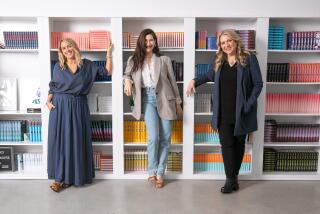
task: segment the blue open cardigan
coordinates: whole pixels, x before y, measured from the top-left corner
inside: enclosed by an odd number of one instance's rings
[[[257,122],[257,99],[261,92],[263,84],[260,68],[256,56],[253,54],[249,54],[246,59],[246,66],[244,67],[239,64],[237,66],[237,84],[236,107],[236,119],[235,123],[234,136],[247,134],[257,130],[258,129]],[[220,100],[220,78],[221,68],[216,72],[214,71],[214,67],[212,64],[210,70],[209,68],[209,72],[205,74],[194,79],[196,87],[207,82],[216,81],[212,88],[212,99],[213,107],[212,105],[213,114],[211,124],[212,128],[218,128]]]

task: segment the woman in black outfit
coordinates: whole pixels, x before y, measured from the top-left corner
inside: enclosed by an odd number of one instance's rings
[[[245,150],[245,140],[248,134],[257,130],[257,99],[263,87],[263,83],[259,66],[256,56],[245,49],[243,44],[240,39],[239,35],[233,30],[225,30],[218,36],[217,43],[218,50],[215,57],[214,64],[207,74],[198,77],[190,81],[187,88],[187,96],[190,96],[195,91],[195,87],[210,81],[215,81],[212,91],[213,107],[212,105],[213,115],[211,125],[213,129],[218,129],[220,141],[221,145],[226,177],[225,185],[221,189],[221,193],[230,193],[239,189],[238,176]]]

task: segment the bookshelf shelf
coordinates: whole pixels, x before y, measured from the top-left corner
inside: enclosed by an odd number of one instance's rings
[[[308,116],[315,117],[320,117],[320,114],[318,113],[266,113],[265,116],[284,116],[289,117],[287,116],[302,117]]]
[[[320,50],[268,50],[268,53],[285,53],[283,54],[288,53],[320,53]]]
[[[85,50],[80,50],[81,53],[86,53],[95,52],[99,53],[100,52],[104,53],[107,51],[104,49],[89,49]],[[51,52],[58,52],[58,49],[50,49]]]
[[[217,49],[195,49],[196,52],[217,52]]]
[[[108,84],[112,84],[112,82],[110,81],[107,81],[103,82],[94,82],[94,85],[101,85]]]
[[[210,116],[214,113],[210,112],[201,112],[197,113],[194,113],[195,116]]]
[[[293,85],[291,86],[300,85],[320,85],[320,82],[266,82],[267,85],[290,85],[288,86]]]
[[[0,49],[0,53],[37,53],[40,51],[37,49]]]
[[[104,146],[109,147],[113,146],[113,143],[111,142],[92,142],[92,145],[95,146]]]
[[[283,172],[278,171],[276,172],[263,172],[263,174],[262,179],[265,180],[319,180],[319,173],[315,172]]]
[[[36,116],[34,115],[38,116],[41,116],[41,113],[27,113],[27,111],[0,111],[0,115],[12,115],[27,116]]]
[[[147,144],[145,143],[125,143],[124,146],[129,147],[147,147]],[[181,147],[184,145],[182,144],[170,144],[170,147]]]
[[[265,143],[264,146],[267,147],[320,147],[320,143],[319,142],[311,143],[302,142],[292,143],[288,143],[284,142],[284,143],[279,142],[275,142],[277,143]]]
[[[185,50],[182,48],[160,48],[160,52],[182,52]],[[128,49],[124,48],[123,51],[126,52],[134,52],[135,49]]]
[[[194,146],[197,147],[221,147],[220,143],[194,143]]]
[[[43,146],[43,144],[39,142],[40,143],[36,142],[38,143],[32,143],[31,141],[31,143],[27,141],[19,142],[1,142],[0,140],[0,146],[31,146],[29,147],[38,146]]]
[[[93,116],[102,115],[109,115],[109,116],[113,114],[110,112],[92,112],[89,114]]]
[[[224,171],[195,171],[194,174],[199,175],[213,175],[222,176],[220,177],[225,178]],[[242,173],[240,171],[239,175],[241,176],[242,175],[248,175],[252,174],[250,172]]]

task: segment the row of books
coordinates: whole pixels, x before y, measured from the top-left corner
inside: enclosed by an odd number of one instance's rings
[[[195,67],[195,77],[197,77],[207,74],[209,72],[211,65],[209,64],[197,64]]]
[[[95,142],[112,142],[112,121],[92,121],[91,124],[91,133],[92,141]]]
[[[108,82],[112,81],[112,79],[111,75],[107,75],[105,72],[102,74],[99,73],[96,75],[95,82]],[[106,67],[106,61],[93,61],[96,65],[104,68]]]
[[[41,170],[41,169],[43,165],[43,154],[41,153],[16,153],[15,155],[15,159],[14,163],[15,167],[15,171],[21,172],[28,171],[36,171]]]
[[[113,170],[113,156],[111,155],[102,154],[101,152],[94,152],[93,157],[94,155],[94,166],[95,170],[106,171],[112,172]]]
[[[178,62],[174,60],[172,60],[172,65],[174,73],[176,80],[177,81],[183,81],[184,65],[184,63],[182,62]]]
[[[217,38],[216,35],[212,36],[208,36],[207,33],[207,31],[197,31],[195,34],[195,48],[198,49],[204,49],[213,50],[217,49],[216,42],[217,42]]]
[[[87,95],[89,108],[91,113],[101,112],[102,113],[108,113],[112,112],[112,97],[110,96],[103,96],[96,93],[91,93]]]
[[[208,113],[212,111],[212,102],[211,104],[212,98],[211,100],[212,95],[210,94],[200,93],[196,93],[195,96],[195,112],[200,113],[206,112]]]
[[[146,144],[147,139],[147,135],[146,126],[144,121],[124,121],[124,139],[125,143],[144,144]],[[183,122],[180,120],[174,120],[173,123],[171,139],[171,143],[174,144],[181,144],[183,141]]]
[[[269,113],[320,113],[320,94],[303,94],[305,93],[297,94],[285,94],[267,93],[266,98],[266,112]]]
[[[297,31],[295,32],[288,32],[287,35],[287,49],[290,50],[320,50],[320,31]]]
[[[159,48],[183,48],[184,46],[184,33],[182,32],[156,32],[157,40]],[[123,48],[128,49],[136,48],[137,41],[138,39],[138,35],[132,35],[134,34],[128,32],[124,32],[123,35]]]
[[[223,158],[221,153],[195,153],[194,156],[194,171],[197,172],[206,171],[210,171],[219,173],[223,173],[224,169]],[[244,156],[242,164],[240,169],[240,173],[247,173],[251,171],[251,156],[249,153],[245,153]]]
[[[320,63],[268,63],[267,68],[267,81],[270,82],[320,82]]]
[[[5,121],[0,121],[0,142],[10,142],[23,141],[27,141],[30,143],[41,143],[42,141],[42,128],[41,121],[37,120],[31,120],[27,121],[23,120],[7,120]]]
[[[216,130],[212,129],[211,124],[209,123],[199,123],[194,125],[194,142],[197,143],[203,143],[218,144],[220,143],[219,134]]]
[[[282,50],[286,47],[284,47],[285,35],[285,30],[284,26],[271,26],[269,27],[268,40],[268,49],[275,49]]]
[[[312,124],[290,123],[278,123],[274,120],[266,120],[265,122],[264,137],[264,141],[269,143],[284,142],[314,142],[319,143],[320,139],[320,124]]]
[[[125,171],[147,171],[148,165],[148,155],[146,150],[126,150],[125,153],[124,159],[125,163]],[[169,152],[167,166],[167,171],[171,171],[180,172],[182,171],[182,152]]]
[[[318,152],[311,150],[277,150],[270,148],[266,148],[264,151],[263,167],[263,171],[301,171],[316,172],[318,167]]]
[[[101,49],[107,49],[109,45],[110,41],[110,32],[106,31],[90,31],[88,32],[51,32],[51,48],[56,49],[58,48],[59,42],[63,39],[70,38],[74,40],[77,43],[80,50]]]
[[[245,49],[252,50],[256,49],[255,48],[255,30],[236,30],[237,34],[238,33],[243,44]]]
[[[34,31],[4,31],[3,34],[5,46],[4,48],[9,49],[37,49],[38,47],[38,32]]]

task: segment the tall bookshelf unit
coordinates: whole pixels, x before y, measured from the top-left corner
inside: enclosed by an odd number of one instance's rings
[[[319,58],[320,51],[278,50],[268,50],[268,34],[269,26],[276,25],[284,25],[287,31],[320,31],[319,19],[305,18],[262,18],[258,17],[240,18],[217,18],[213,17],[201,18],[158,18],[152,17],[146,18],[80,17],[0,17],[0,41],[3,41],[2,31],[38,31],[39,48],[35,50],[0,49],[0,78],[19,78],[40,78],[41,88],[42,113],[34,114],[18,111],[0,111],[0,120],[17,120],[42,119],[42,144],[36,145],[30,145],[26,142],[14,142],[6,143],[0,142],[1,145],[13,146],[15,151],[22,152],[29,151],[41,152],[43,156],[43,165],[39,171],[30,173],[26,172],[0,172],[0,179],[46,179],[47,136],[49,112],[44,105],[48,91],[48,84],[51,78],[51,61],[57,59],[57,50],[50,47],[51,32],[87,32],[91,30],[105,30],[110,32],[113,45],[113,70],[112,81],[95,83],[91,92],[105,96],[112,96],[112,112],[91,112],[92,121],[105,120],[112,121],[112,142],[93,142],[93,150],[113,156],[113,172],[107,172],[97,171],[96,178],[101,179],[144,179],[148,176],[146,171],[133,172],[125,170],[125,152],[132,150],[146,150],[146,144],[141,144],[125,142],[124,125],[126,121],[135,121],[131,113],[128,99],[123,92],[123,83],[122,76],[128,57],[133,54],[133,48],[123,47],[123,32],[129,32],[137,36],[143,28],[150,28],[157,32],[183,32],[184,44],[183,48],[160,48],[162,53],[179,62],[183,62],[183,80],[178,82],[183,104],[183,131],[182,136],[183,142],[171,145],[170,152],[182,152],[182,172],[167,172],[166,176],[170,179],[208,179],[217,180],[226,178],[223,172],[206,172],[194,170],[194,154],[203,153],[220,152],[219,144],[195,142],[195,124],[200,123],[211,123],[211,112],[196,112],[195,96],[187,97],[185,93],[189,81],[195,77],[195,65],[200,64],[210,64],[216,50],[195,49],[195,31],[207,31],[208,35],[213,35],[218,31],[228,28],[239,30],[255,30],[255,49],[263,77],[264,87],[258,100],[258,124],[259,130],[254,133],[252,143],[246,145],[246,153],[251,155],[250,170],[240,174],[240,179],[251,180],[320,180],[318,161],[318,172],[306,173],[294,172],[263,172],[263,159],[264,149],[268,147],[276,147],[297,149],[301,147],[314,150],[319,153],[319,142],[314,145],[268,144],[264,142],[264,119],[275,119],[281,122],[307,122],[320,124],[320,113],[306,114],[288,114],[266,113],[266,93],[277,91],[294,93],[301,92],[320,94],[320,83],[271,83],[266,81],[267,73],[267,63],[320,63]],[[82,50],[81,53],[83,57],[93,60],[105,60],[105,50]],[[210,93],[214,83],[207,83],[197,89],[197,93]]]

